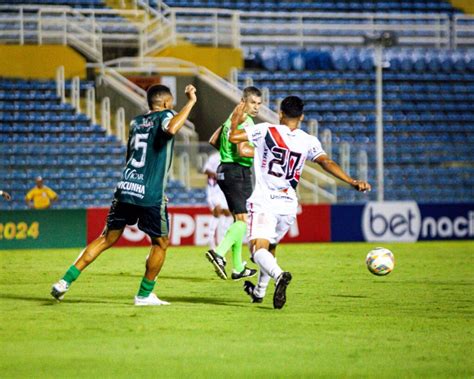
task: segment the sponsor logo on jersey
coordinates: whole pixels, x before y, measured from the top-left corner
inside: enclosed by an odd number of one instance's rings
[[[139,127],[144,128],[146,128],[153,127],[154,123],[152,119],[144,118],[142,122],[139,126]]]
[[[124,175],[124,179],[128,181],[128,180],[143,181],[144,179],[144,175],[139,173],[134,169],[127,168],[125,171]]]
[[[141,198],[143,198],[145,194],[145,186],[141,184],[125,181],[121,181],[117,184],[117,188],[123,191],[127,194]]]

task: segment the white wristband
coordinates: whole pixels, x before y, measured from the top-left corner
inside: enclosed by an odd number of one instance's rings
[[[2,196],[4,192],[1,190],[0,191],[0,196]]]

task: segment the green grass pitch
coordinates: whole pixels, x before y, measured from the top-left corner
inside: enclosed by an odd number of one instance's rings
[[[251,304],[242,290],[242,282],[223,281],[216,276],[204,255],[204,247],[171,247],[156,288],[158,296],[173,303],[168,307],[134,307],[132,303],[143,271],[147,248],[116,248],[106,252],[82,274],[60,304],[49,297],[50,285],[59,278],[78,254],[79,250],[0,251],[1,331],[0,378],[67,378],[71,377],[90,378],[215,378],[358,378],[362,377],[385,378],[468,378],[474,375],[473,336],[473,271],[474,243],[465,241],[406,244],[382,244],[394,252],[396,262],[395,271],[385,277],[377,277],[369,273],[364,264],[365,255],[375,243],[280,245],[278,253],[278,263],[294,275],[288,290],[288,302],[282,310],[272,309],[273,283],[263,304]]]

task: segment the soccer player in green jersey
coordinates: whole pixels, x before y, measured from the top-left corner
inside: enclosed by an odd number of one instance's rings
[[[146,269],[135,299],[135,305],[142,306],[168,305],[168,303],[159,299],[153,292],[157,277],[163,265],[169,242],[169,223],[167,209],[167,200],[164,193],[166,187],[172,160],[175,134],[181,129],[197,100],[194,86],[188,85],[185,90],[188,101],[177,115],[172,111],[173,97],[168,87],[161,85],[154,85],[146,92],[150,112],[133,118],[130,127],[126,163],[121,179],[117,185],[113,201],[108,215],[104,232],[86,247],[60,280],[52,286],[51,295],[58,300],[62,300],[65,294],[84,269],[96,259],[101,253],[115,244],[120,237],[126,225],[132,225],[138,222],[138,228],[149,235],[151,242],[151,250],[146,261]]]
[[[218,276],[223,279],[227,279],[225,268],[226,263],[225,256],[229,249],[232,249],[233,272],[230,277],[234,280],[255,276],[256,270],[247,268],[242,260],[242,246],[247,226],[247,213],[246,202],[252,192],[252,184],[251,169],[253,162],[253,148],[248,142],[233,144],[229,140],[232,113],[221,127],[216,130],[209,142],[220,151],[221,162],[217,172],[217,181],[225,196],[230,210],[234,217],[234,222],[229,228],[220,244],[213,250],[206,251],[206,256],[213,265]],[[245,104],[246,120],[240,124],[238,128],[254,124],[253,118],[257,116],[262,103],[262,93],[258,88],[252,86],[244,88],[242,100]]]

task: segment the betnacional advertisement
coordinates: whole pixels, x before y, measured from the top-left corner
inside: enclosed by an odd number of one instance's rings
[[[439,203],[417,203],[412,201],[370,202],[363,205],[336,205],[331,207],[331,241],[338,241],[398,242],[412,242],[430,240],[474,239],[474,204],[470,203],[455,204]]]

